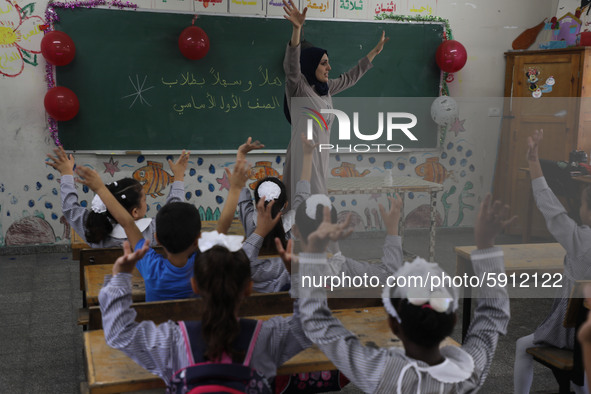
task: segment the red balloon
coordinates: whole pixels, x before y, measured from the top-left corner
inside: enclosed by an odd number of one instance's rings
[[[440,44],[436,52],[436,61],[441,70],[445,72],[452,73],[459,71],[463,68],[467,60],[467,53],[465,47],[459,42],[455,40],[446,40]]]
[[[191,60],[197,60],[202,58],[209,52],[209,39],[204,30],[196,26],[189,26],[183,30],[179,37],[178,43],[181,53],[187,58]]]
[[[76,51],[74,43],[70,37],[66,33],[59,31],[49,31],[43,38],[41,42],[41,52],[45,59],[52,65],[61,66],[68,64],[73,60]]]
[[[70,89],[63,87],[54,87],[47,92],[44,99],[44,105],[47,112],[51,117],[58,121],[66,121],[75,117],[79,110],[79,102],[75,93]]]

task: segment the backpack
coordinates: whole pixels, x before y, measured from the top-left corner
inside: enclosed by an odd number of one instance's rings
[[[244,359],[240,361],[233,360],[225,354],[220,362],[211,362],[204,359],[206,344],[202,336],[201,321],[178,322],[185,341],[190,366],[180,370],[175,373],[167,390],[168,394],[201,394],[226,393],[237,394],[242,393],[253,394],[257,393],[266,394],[272,394],[271,389],[265,377],[250,367],[251,357],[262,325],[262,321],[247,319],[239,319],[240,332],[233,344],[233,348],[245,354]]]

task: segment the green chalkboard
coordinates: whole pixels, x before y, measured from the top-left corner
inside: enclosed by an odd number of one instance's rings
[[[60,20],[55,29],[69,33],[75,43],[77,52],[73,63],[56,68],[56,84],[72,89],[80,100],[80,110],[75,119],[58,124],[59,136],[66,149],[99,151],[144,150],[164,151],[181,149],[218,151],[235,149],[248,136],[259,138],[270,149],[286,149],[290,136],[290,127],[283,115],[284,74],[282,65],[285,48],[291,33],[291,24],[281,18],[269,18],[201,15],[195,23],[206,31],[210,40],[210,51],[204,59],[191,61],[183,57],[178,48],[178,36],[191,22],[193,15],[149,12],[78,8],[57,10]],[[332,67],[331,76],[335,77],[350,68],[376,44],[383,29],[391,39],[382,54],[374,60],[375,67],[354,87],[338,96],[437,97],[440,74],[435,62],[435,52],[442,39],[442,25],[436,24],[307,20],[305,28],[305,39],[320,47],[328,49]],[[434,125],[423,132],[418,142],[407,147],[424,148],[437,146],[437,137]]]

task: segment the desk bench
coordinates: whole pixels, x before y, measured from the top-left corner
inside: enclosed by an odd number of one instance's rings
[[[70,242],[71,240],[72,258],[74,260],[80,260],[80,251],[83,249],[90,249],[90,246],[71,228],[71,235]],[[244,235],[244,230],[241,222],[239,218],[234,218],[228,231],[228,234],[233,235]],[[214,231],[217,226],[217,221],[201,221],[201,231],[203,232]]]
[[[163,381],[158,377],[150,373],[138,365],[120,351],[113,349],[106,345],[103,330],[97,330],[84,332],[84,346],[87,369],[88,385],[89,394],[126,392],[164,387]],[[386,318],[386,314],[383,307],[371,307],[363,309],[353,309],[337,310],[332,313],[339,318],[347,328],[358,335],[362,343],[366,344],[371,342],[381,347],[403,346],[390,330]],[[295,356],[278,369],[278,375],[336,369],[330,361],[318,348],[312,347]],[[449,337],[441,345],[460,345]],[[266,315],[253,317],[257,319],[266,320],[278,315]]]

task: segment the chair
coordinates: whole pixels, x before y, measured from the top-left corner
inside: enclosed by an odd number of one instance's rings
[[[561,349],[551,346],[539,346],[526,349],[527,353],[532,355],[534,360],[549,368],[550,368],[558,383],[560,394],[566,394],[570,393],[570,381],[580,386],[584,385],[584,370],[583,366],[581,348],[576,336],[579,327],[586,319],[588,310],[583,301],[582,290],[583,286],[591,283],[591,281],[577,281],[574,286],[570,296],[566,314],[563,323],[564,327],[575,327],[575,345],[573,350]]]

